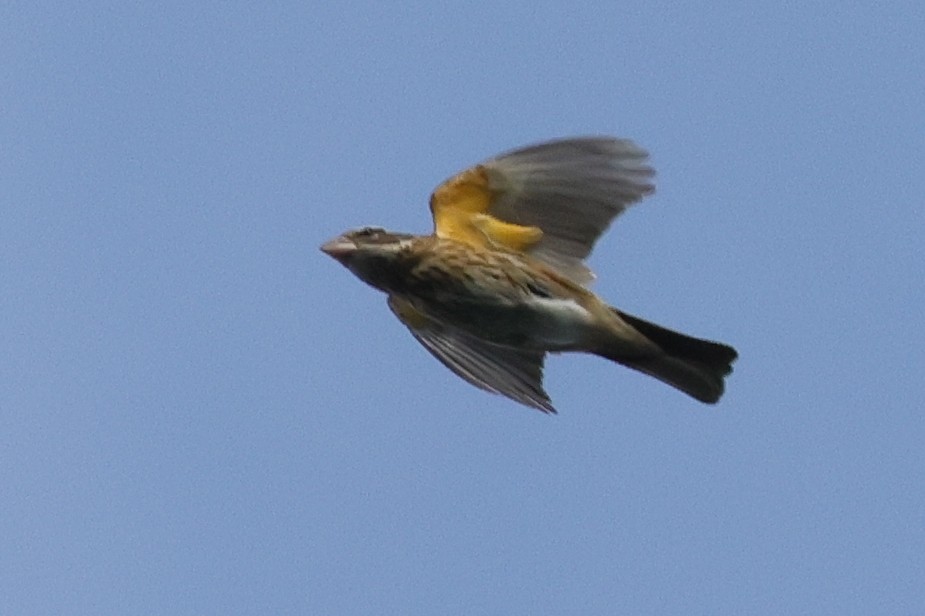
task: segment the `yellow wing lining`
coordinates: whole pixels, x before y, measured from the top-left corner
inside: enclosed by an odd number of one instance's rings
[[[430,205],[435,227],[435,234],[439,237],[463,242],[476,247],[497,248],[523,252],[536,245],[543,238],[543,232],[539,227],[519,225],[502,221],[488,213],[492,204],[503,191],[493,187],[488,172],[484,166],[477,165],[462,172],[443,183],[432,193]]]
[[[394,314],[407,326],[415,330],[420,330],[425,329],[431,320],[408,302],[400,299],[394,296],[389,296],[388,303]]]

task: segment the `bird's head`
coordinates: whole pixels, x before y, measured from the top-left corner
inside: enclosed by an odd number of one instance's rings
[[[349,231],[323,244],[320,249],[352,271],[356,276],[375,287],[385,290],[398,255],[406,248],[415,236],[408,234],[393,233],[377,227],[365,227],[360,229]]]

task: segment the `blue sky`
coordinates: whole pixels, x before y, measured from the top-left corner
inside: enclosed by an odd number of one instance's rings
[[[564,3],[404,4],[107,4],[6,3],[0,11],[0,259],[0,614],[868,614],[925,612],[925,390],[923,242],[925,235],[925,5],[918,2],[832,3],[593,3],[574,9]],[[324,239],[365,224],[428,233],[427,196],[439,180],[505,148],[576,133],[630,137],[651,151],[658,192],[619,219],[592,256],[597,292],[620,308],[682,331],[733,343],[741,354],[721,404],[707,408],[650,379],[588,356],[550,358],[545,383],[561,414],[548,417],[468,386],[433,360],[389,313],[382,297],[317,250]]]

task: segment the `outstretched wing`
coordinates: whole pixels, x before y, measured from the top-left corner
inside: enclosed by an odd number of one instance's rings
[[[413,306],[391,295],[388,300],[389,308],[408,328],[412,334],[429,352],[457,375],[478,388],[507,397],[522,404],[549,413],[556,413],[542,385],[544,353],[540,351],[529,351],[493,345],[442,324],[417,311]]]
[[[601,137],[587,137],[552,141],[509,152],[470,168],[445,181],[432,194],[430,204],[437,235],[478,246],[502,248],[527,253],[551,266],[581,285],[594,277],[583,261],[591,252],[597,239],[609,226],[613,219],[629,206],[654,191],[654,171],[647,163],[648,153],[629,140]]]

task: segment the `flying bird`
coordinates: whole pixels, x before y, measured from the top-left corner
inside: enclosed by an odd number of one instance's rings
[[[432,355],[470,384],[548,413],[556,412],[542,384],[544,360],[548,352],[583,352],[597,355],[654,377],[704,403],[717,403],[724,390],[724,382],[738,353],[730,346],[681,334],[611,307],[587,287],[594,277],[584,261],[614,218],[655,189],[647,152],[629,140],[603,137],[587,137],[551,141],[508,152],[465,170],[437,186],[429,202],[435,230],[426,236],[390,232],[374,226],[350,231],[323,244],[320,248],[368,284],[387,294],[389,308]]]

